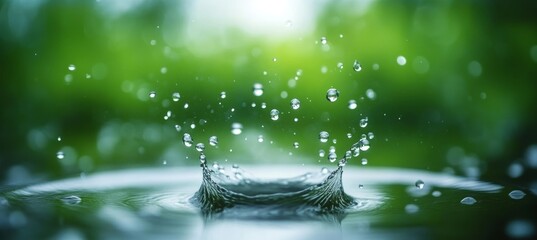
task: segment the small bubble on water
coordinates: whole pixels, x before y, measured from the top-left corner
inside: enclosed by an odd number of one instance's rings
[[[233,123],[231,127],[231,133],[234,135],[240,135],[242,132],[243,127],[242,124],[238,123]]]
[[[362,70],[362,66],[361,65],[358,61],[359,60],[355,60],[353,64],[353,67],[354,71],[358,72]]]
[[[405,207],[405,212],[409,214],[414,214],[418,212],[419,212],[419,206],[418,206],[414,204],[407,204]]]
[[[338,90],[334,88],[330,88],[330,90],[329,88],[326,94],[326,99],[331,102],[335,102],[338,98],[339,96],[339,92]]]
[[[366,92],[366,96],[371,100],[372,100],[376,99],[376,95],[375,91],[371,89],[367,89]]]
[[[226,92],[224,91],[223,90],[220,94],[220,98],[223,99],[227,98],[226,97]]]
[[[259,83],[255,83],[253,87],[253,93],[255,96],[259,96],[263,95],[264,90],[263,89],[263,85]]]
[[[217,146],[218,142],[218,140],[217,136],[211,136],[209,139],[209,144],[212,146]]]
[[[362,158],[361,161],[362,166],[363,165],[367,165],[368,163],[368,162],[367,158]]]
[[[328,155],[328,160],[331,162],[335,162],[337,158],[337,156],[335,152],[330,152]]]
[[[65,156],[63,151],[58,151],[56,155],[57,157],[57,159],[64,159]]]
[[[325,155],[325,151],[321,149],[320,151],[319,149],[319,157],[324,157]]]
[[[324,174],[328,174],[329,172],[328,168],[324,167],[322,168],[321,169],[321,173]]]
[[[243,180],[243,175],[239,172],[235,172],[237,173],[234,173],[235,178],[239,180]]]
[[[362,119],[361,119],[359,123],[360,127],[363,128],[367,127],[368,123],[368,119],[367,117]]]
[[[342,62],[338,62],[336,66],[337,66],[338,69],[342,70],[344,68],[344,64]]]
[[[294,148],[299,148],[299,143],[298,142],[294,142],[293,145]]]
[[[279,110],[275,109],[272,109],[270,112],[271,119],[275,121],[279,119],[279,112],[280,114]]]
[[[206,155],[204,153],[200,153],[199,159],[200,163],[204,164],[205,162],[206,164]]]
[[[475,198],[471,197],[464,197],[460,202],[461,204],[468,205],[472,205],[476,203],[477,202]]]
[[[398,56],[397,59],[397,64],[401,66],[404,66],[405,65],[407,61],[405,57],[403,56]]]
[[[519,200],[525,197],[526,194],[523,191],[519,190],[514,190],[509,193],[509,197],[512,199]]]
[[[172,93],[172,100],[175,102],[179,101],[180,97],[180,93],[179,92],[176,92]]]
[[[293,98],[290,103],[292,108],[292,109],[296,110],[300,108],[300,102],[297,98]]]
[[[64,204],[72,205],[76,205],[81,203],[82,199],[80,197],[73,195],[70,196],[62,197],[61,200]]]
[[[322,43],[320,44],[326,45],[327,43],[327,38],[325,37],[321,37],[320,42]]]
[[[72,71],[76,70],[76,66],[74,64],[70,64],[68,67],[68,70],[71,71]]]
[[[219,166],[218,162],[214,162],[212,165],[213,168],[215,169],[219,169],[220,168],[220,164]]]
[[[325,131],[321,131],[319,134],[319,136],[320,142],[325,143],[327,142],[329,137],[329,133]]]
[[[264,136],[263,135],[259,135],[257,139],[258,142],[260,143],[264,142]]]
[[[154,99],[156,96],[156,92],[154,91],[150,91],[149,96],[150,98]]]
[[[425,183],[421,180],[417,180],[415,183],[416,188],[419,189],[423,189],[425,185]]]
[[[433,191],[432,194],[432,196],[437,197],[439,197],[443,194],[439,191]]]
[[[356,100],[349,100],[348,104],[348,108],[352,110],[356,109],[357,108],[357,104]]]
[[[374,137],[374,133],[373,132],[369,132],[367,135],[369,139],[373,139]]]
[[[183,144],[187,147],[191,147],[193,144],[193,139],[191,135],[187,133],[184,133],[183,136],[182,141],[183,139]]]

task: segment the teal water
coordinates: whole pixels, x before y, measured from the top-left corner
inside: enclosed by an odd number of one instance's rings
[[[476,238],[488,238],[496,235],[511,238],[518,236],[535,236],[531,210],[535,208],[535,195],[522,189],[522,194],[512,194],[514,188],[446,174],[407,169],[344,167],[341,181],[345,194],[351,197],[350,204],[342,208],[324,208],[320,205],[294,200],[304,195],[304,189],[320,187],[330,176],[337,178],[339,172],[334,168],[330,174],[314,166],[240,166],[244,177],[239,180],[231,178],[218,179],[223,174],[214,174],[214,181],[240,197],[229,202],[227,206],[213,209],[200,207],[197,195],[202,179],[199,168],[149,168],[97,173],[80,178],[74,178],[3,190],[1,200],[2,232],[11,239],[35,239],[39,238],[62,239],[317,239],[335,238],[350,239],[363,238],[376,239],[395,238],[399,239]],[[464,198],[476,199],[472,205]],[[423,181],[423,185],[416,186],[417,179]],[[300,171],[308,174],[296,176]]]

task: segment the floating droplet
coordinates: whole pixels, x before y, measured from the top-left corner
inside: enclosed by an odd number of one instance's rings
[[[329,171],[326,167],[322,167],[324,168],[321,168],[321,173],[324,174],[328,174],[329,172]]]
[[[73,195],[69,196],[68,196],[61,198],[61,201],[65,204],[72,205],[76,205],[81,203],[82,199],[80,197]]]
[[[337,156],[335,152],[330,152],[328,155],[328,160],[331,162],[335,162],[337,158]]]
[[[293,98],[290,103],[292,108],[292,109],[296,110],[300,108],[300,102],[297,98]]]
[[[361,119],[359,123],[359,124],[361,128],[365,128],[368,124],[368,119],[367,117],[362,119]]]
[[[155,91],[151,91],[149,94],[149,97],[153,99],[154,98],[156,97],[156,92]]]
[[[355,60],[353,64],[353,67],[354,71],[358,72],[362,70],[362,66],[361,65],[358,61],[359,60]]]
[[[257,139],[258,142],[260,143],[264,142],[264,136],[263,135],[259,135]]]
[[[337,68],[341,70],[342,70],[344,66],[342,62],[338,62],[340,63],[337,63]]]
[[[298,142],[294,142],[293,145],[294,148],[299,148],[299,143]]]
[[[348,161],[346,158],[344,158],[340,160],[338,164],[339,167],[341,167],[345,166]]]
[[[325,151],[321,149],[320,151],[319,149],[319,157],[324,157],[325,155]]]
[[[202,164],[206,163],[206,155],[204,153],[200,153],[199,160]]]
[[[350,138],[348,139],[352,138],[352,134],[351,133],[347,133],[347,138]]]
[[[419,207],[417,205],[413,204],[407,204],[405,207],[405,212],[409,214],[413,214],[418,212],[419,211]]]
[[[338,99],[339,95],[339,91],[338,90],[334,88],[330,88],[330,90],[329,88],[326,95],[326,99],[330,101],[330,102],[334,102]]]
[[[320,44],[326,45],[327,43],[327,38],[325,37],[321,37],[320,42],[322,43]]]
[[[367,158],[362,158],[361,161],[362,166],[363,165],[367,165],[368,163],[368,162]]]
[[[63,139],[60,137],[58,137],[57,140],[59,142]]]
[[[372,132],[370,132],[367,134],[369,139],[373,139],[374,137],[374,133]]]
[[[255,96],[259,96],[263,95],[264,90],[263,89],[263,85],[259,83],[255,83],[253,87],[253,93]]]
[[[329,133],[325,131],[321,131],[319,134],[319,136],[320,142],[325,143],[327,142],[329,137]]]
[[[463,198],[460,202],[461,204],[468,205],[472,205],[476,203],[477,202],[476,199],[475,199],[472,197],[467,197]]]
[[[71,71],[72,71],[76,70],[76,66],[74,64],[70,64],[68,67],[68,70]]]
[[[279,110],[275,109],[272,109],[270,112],[271,119],[275,121],[279,119],[279,112],[280,114]]]
[[[197,143],[195,148],[197,148],[195,149],[199,152],[203,152],[205,148],[205,145],[202,143]]]
[[[370,89],[367,89],[366,92],[366,96],[371,100],[377,99],[376,98],[376,92],[375,94],[374,90]]]
[[[177,124],[174,126],[177,132],[180,132],[181,130],[182,129],[180,125]]]
[[[220,94],[220,98],[223,99],[227,98],[226,97],[226,92],[224,91],[223,90]]]
[[[403,56],[398,56],[397,58],[397,62],[400,66],[404,66],[406,63],[407,62],[405,57]]]
[[[370,146],[369,143],[370,142],[366,139],[363,138],[359,140],[358,144],[359,148],[361,151],[365,151],[369,150]]]
[[[57,159],[64,159],[65,156],[63,151],[58,151],[56,157],[57,155]]]
[[[218,140],[217,136],[211,136],[209,139],[209,144],[212,146],[217,146],[218,142]]]
[[[180,97],[180,93],[178,92],[174,92],[172,95],[172,100],[175,102],[179,101]]]
[[[509,193],[509,197],[516,200],[519,200],[525,197],[526,194],[523,191],[519,190],[514,190]]]
[[[348,104],[348,108],[352,110],[356,109],[357,108],[357,104],[356,100],[349,100]]]
[[[242,124],[238,123],[233,123],[231,128],[231,133],[234,135],[238,135],[242,133],[242,128],[243,128]]]
[[[433,191],[432,194],[432,196],[437,197],[439,197],[443,194],[439,191]]]
[[[191,147],[193,144],[193,139],[190,134],[186,133],[184,133],[183,137],[182,141],[183,139],[183,144],[187,147]]]
[[[425,185],[425,183],[421,180],[417,180],[415,183],[416,188],[421,189],[423,189]]]

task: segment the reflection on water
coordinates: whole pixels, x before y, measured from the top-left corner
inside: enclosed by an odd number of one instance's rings
[[[408,169],[373,168],[363,169],[346,167],[342,183],[355,204],[343,211],[310,211],[302,205],[282,207],[274,203],[246,201],[221,211],[200,211],[191,200],[202,181],[198,168],[174,168],[140,169],[98,173],[81,178],[68,179],[24,187],[15,190],[3,189],[0,208],[2,229],[15,239],[22,239],[51,236],[61,239],[85,239],[89,238],[122,239],[167,239],[171,238],[200,239],[230,238],[239,239],[322,239],[339,236],[349,240],[356,237],[381,238],[389,237],[408,238],[434,238],[448,232],[454,237],[470,236],[483,237],[488,232],[477,226],[485,226],[500,215],[505,219],[520,213],[520,209],[530,210],[536,197],[531,194],[525,195],[525,191],[451,175]],[[289,167],[253,167],[241,167],[245,176],[256,175],[256,183],[246,186],[226,184],[229,188],[248,196],[255,192],[266,194],[286,188],[292,192],[331,175],[315,166]],[[535,223],[523,219],[514,219],[502,228],[500,234],[533,234]],[[461,204],[461,200],[469,196],[477,201],[472,205]],[[449,215],[461,221],[441,222],[442,216]],[[310,170],[310,174],[293,177],[293,173]],[[420,187],[416,187],[416,180],[420,180]],[[23,231],[30,228],[34,231]],[[280,180],[268,181],[275,178]]]

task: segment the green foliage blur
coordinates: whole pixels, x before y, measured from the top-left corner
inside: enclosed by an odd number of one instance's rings
[[[75,176],[113,169],[198,165],[198,152],[181,144],[183,133],[190,133],[196,142],[205,143],[208,160],[228,164],[304,164],[335,165],[319,155],[319,150],[329,151],[329,146],[335,146],[338,159],[364,134],[373,133],[371,149],[350,161],[351,166],[415,168],[500,181],[530,181],[536,164],[531,161],[537,139],[535,116],[537,64],[537,3],[532,1],[285,1],[220,3],[208,1],[89,1],[45,0],[27,1],[5,0],[0,7],[0,85],[2,110],[1,123],[0,179],[5,183],[14,184]],[[527,171],[514,177],[507,173],[512,163],[520,163]],[[326,91],[332,87],[338,89],[341,94],[336,102],[327,102]],[[251,90],[256,82],[263,85],[263,95],[255,96]],[[319,142],[319,131],[327,131],[331,134],[328,143]],[[243,126],[241,135],[233,135],[230,130],[234,122]],[[289,103],[294,97],[302,101],[299,109],[293,110]],[[207,139],[214,135],[220,140],[217,147],[210,146]],[[278,120],[270,120],[271,109],[278,109],[281,113]],[[348,109],[349,100],[357,101],[357,109]],[[364,128],[359,126],[360,119],[367,118],[369,124]],[[362,71],[352,69],[356,60],[362,65]],[[361,158],[368,158],[368,166],[361,166]],[[181,98],[176,102],[171,95],[177,92]]]

